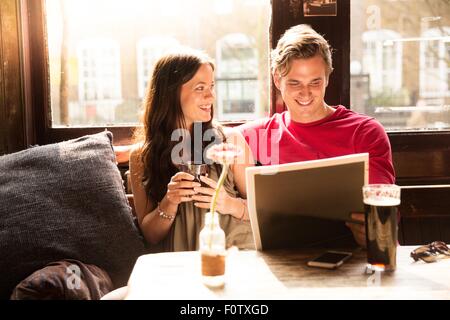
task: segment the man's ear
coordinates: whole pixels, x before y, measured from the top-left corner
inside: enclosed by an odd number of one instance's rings
[[[274,83],[277,89],[281,91],[280,86],[281,75],[280,74],[276,69],[272,74]]]
[[[329,83],[329,80],[331,72],[327,75],[326,76],[326,82],[325,87],[327,87]]]

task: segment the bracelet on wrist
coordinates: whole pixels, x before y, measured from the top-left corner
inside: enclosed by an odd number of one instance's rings
[[[161,210],[160,205],[160,203],[158,203],[157,207],[157,211],[160,218],[168,220],[174,220],[176,215],[177,214],[171,215],[170,215]]]

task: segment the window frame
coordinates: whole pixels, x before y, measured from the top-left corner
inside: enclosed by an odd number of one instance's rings
[[[430,82],[434,85],[433,88],[434,89],[436,84],[441,84],[429,75],[436,71],[440,72],[439,76],[448,79],[450,72],[450,67],[444,68],[446,64],[445,60],[446,48],[450,45],[450,41],[440,40],[431,40],[421,41],[420,46],[420,68],[421,72],[419,76],[419,87],[420,93],[423,97],[439,99],[446,98],[435,91],[436,90],[429,90]],[[428,46],[437,44],[437,47],[439,58],[433,57],[431,58],[432,66],[429,65],[430,61],[430,57],[427,53]],[[428,37],[441,36],[440,31],[435,28],[425,31],[421,36]],[[450,27],[446,27],[445,29],[450,31]],[[448,90],[450,89],[448,83],[446,85]],[[433,65],[437,63],[438,67]]]
[[[259,58],[256,48],[250,47],[250,44],[256,40],[242,33],[230,33],[217,40],[216,45],[216,59],[217,65],[216,72],[216,92],[215,113],[222,118],[227,117],[231,122],[233,118],[246,119],[251,118],[260,113],[257,66]],[[255,107],[253,112],[226,112],[224,102],[228,102],[233,100],[231,98],[234,84],[239,84],[236,86],[240,91],[240,97],[244,97],[244,92],[250,92],[253,84],[254,88],[253,102]],[[237,69],[241,70],[246,63],[254,62],[254,72],[234,72],[229,72],[232,67],[229,62],[236,62],[224,56],[230,48],[237,49],[250,49],[252,53],[252,58],[238,62],[239,66]],[[229,40],[238,37],[239,40],[235,43],[231,44]]]
[[[373,68],[383,71],[379,74],[380,78],[372,77],[370,83],[372,91],[383,91],[386,86],[395,90],[400,90],[402,86],[402,61],[403,47],[401,42],[393,42],[391,47],[383,47],[383,42],[387,39],[398,38],[401,36],[393,30],[383,29],[381,30],[376,30],[366,31],[362,34],[364,50],[365,52],[372,51],[376,61]],[[363,70],[367,63],[363,63],[362,73],[371,74],[373,70]],[[395,66],[393,68],[386,68],[387,64]],[[386,85],[387,80],[394,82]],[[390,48],[393,52],[389,52]]]
[[[142,99],[145,95],[145,93],[148,81],[147,71],[151,70],[154,67],[150,64],[155,62],[157,55],[166,52],[169,46],[180,46],[181,44],[174,38],[170,36],[147,36],[147,37],[139,39],[136,45],[137,63],[137,73],[138,93],[138,97]],[[158,50],[154,50],[152,45],[156,43],[162,44]],[[151,52],[150,57],[145,55],[145,51]]]
[[[25,121],[32,132],[27,142],[28,145],[45,144],[67,140],[89,134],[97,133],[106,129],[112,132],[114,136],[114,143],[118,145],[132,144],[132,137],[135,126],[79,126],[65,128],[63,127],[52,127],[50,100],[49,68],[48,67],[48,52],[45,33],[46,24],[45,17],[45,0],[20,0],[23,39],[23,79],[24,85],[25,107],[28,112]],[[26,21],[23,17],[27,17]]]
[[[23,41],[22,45],[24,86],[24,96],[26,116],[25,123],[28,134],[27,144],[43,144],[61,141],[109,129],[114,135],[115,145],[122,145],[131,143],[134,126],[121,126],[55,128],[51,127],[50,101],[48,60],[45,35],[45,21],[44,0],[18,0],[21,7]],[[269,47],[274,48],[281,34],[290,26],[302,23],[307,23],[326,37],[334,49],[333,58],[334,71],[331,75],[325,99],[330,105],[340,104],[350,107],[350,1],[338,1],[338,15],[334,17],[303,17],[302,8],[297,1],[272,0],[272,16],[269,34]],[[391,142],[394,160],[397,166],[397,183],[403,184],[418,183],[450,183],[450,166],[445,165],[450,162],[450,131],[388,131],[388,135]],[[271,79],[269,88],[270,96],[270,114],[286,109],[276,105],[277,91]],[[222,122],[226,125],[237,125],[243,122]]]

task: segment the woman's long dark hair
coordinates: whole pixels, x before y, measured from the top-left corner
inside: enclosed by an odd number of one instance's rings
[[[206,56],[201,53],[189,52],[165,55],[156,62],[143,104],[144,109],[143,122],[143,127],[136,137],[142,142],[141,157],[144,167],[143,184],[147,195],[157,202],[161,201],[167,191],[167,185],[172,177],[178,170],[173,163],[171,157],[172,149],[179,141],[171,141],[172,132],[177,129],[187,129],[180,102],[181,86],[192,79],[202,64],[208,63],[214,69],[214,63]],[[222,130],[218,125],[212,123],[213,107],[211,107],[211,120],[202,124],[202,133],[209,129],[216,129],[214,139],[218,142],[226,140]],[[202,140],[202,151],[211,142]],[[191,131],[190,137],[194,136]]]

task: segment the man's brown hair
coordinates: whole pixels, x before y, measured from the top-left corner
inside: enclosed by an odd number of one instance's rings
[[[277,46],[271,53],[271,65],[272,73],[278,72],[281,76],[285,76],[290,70],[292,59],[307,59],[319,55],[323,58],[327,68],[327,76],[329,76],[333,70],[331,48],[327,41],[313,29],[308,25],[302,24],[300,25],[294,26],[287,30],[278,41]]]

